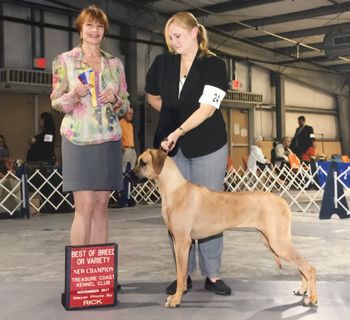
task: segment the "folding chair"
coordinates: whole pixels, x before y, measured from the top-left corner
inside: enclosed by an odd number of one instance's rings
[[[232,158],[230,157],[228,157],[227,160],[227,171],[235,170],[234,169],[234,163]]]
[[[301,165],[301,161],[300,160],[297,156],[296,154],[292,153],[293,154],[289,154],[288,156],[291,169],[294,171],[299,169]]]
[[[306,188],[310,185],[311,181],[307,181],[305,171],[309,171],[309,167],[306,163],[302,164],[300,160],[297,156],[297,155],[293,153],[288,155],[291,171],[296,175],[293,180],[293,186],[297,188],[298,189],[302,188]]]
[[[248,168],[247,164],[248,162],[248,156],[244,156],[242,157],[243,169],[246,171]]]
[[[350,157],[347,155],[343,155],[341,156],[342,162],[346,163],[350,163]]]

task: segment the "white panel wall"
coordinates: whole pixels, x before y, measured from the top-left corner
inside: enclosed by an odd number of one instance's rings
[[[311,114],[303,113],[306,119],[306,124],[312,126],[316,135],[316,139],[320,141],[322,133],[323,139],[328,140],[339,140],[339,132],[337,120],[337,117],[333,115],[327,115]],[[254,113],[254,136],[263,136],[265,140],[275,139],[276,135],[276,117],[275,112],[260,109],[259,106],[257,106]],[[286,135],[292,137],[293,137],[296,129],[298,125],[297,119],[300,114],[293,112],[286,112]]]
[[[5,63],[5,68],[15,68],[32,69],[32,37],[31,26],[19,23],[8,22],[6,20],[4,23]],[[50,70],[51,68],[52,59],[60,52],[67,51],[68,47],[68,32],[47,28],[44,30],[45,44],[45,56],[47,59],[47,69]],[[23,19],[27,19],[31,17],[30,9],[19,6],[15,6],[8,4],[4,4],[4,14],[14,17]],[[68,26],[68,18],[64,15],[45,12],[44,19],[47,22],[64,26]],[[40,56],[40,28],[35,27],[36,46],[35,51],[35,55]],[[38,21],[38,12],[35,12],[35,17]]]
[[[323,134],[323,139],[335,140],[339,139],[339,133],[337,120],[336,116],[330,115],[307,114],[303,114],[306,119],[306,124],[312,126],[315,134]],[[298,113],[286,113],[286,135],[293,137],[296,129],[298,125],[297,119],[299,115]],[[316,139],[320,139],[321,135],[316,135]]]
[[[336,102],[334,96],[317,90],[311,87],[293,80],[286,78],[285,87],[285,102],[286,106],[293,106],[311,108],[317,108],[327,110],[336,110]],[[315,133],[322,134],[324,139],[339,139],[339,130],[336,116],[332,115],[308,114],[306,108],[306,112],[301,113],[289,112],[286,113],[286,134],[293,137],[296,127],[298,126],[297,119],[299,115],[304,115],[306,118],[306,123],[313,127]],[[317,140],[321,138],[321,136],[316,136]]]
[[[47,62],[48,70],[51,71],[52,60],[59,54],[66,51],[70,50],[69,45],[69,34],[67,31],[49,28],[45,28],[44,31],[45,55]],[[57,13],[49,12],[44,12],[44,22],[53,24],[67,27],[69,24],[69,19],[67,15]]]
[[[142,97],[145,93],[145,81],[147,72],[154,60],[157,55],[165,53],[168,49],[166,47],[155,45],[149,45],[145,43],[138,43],[137,48],[137,69],[138,75],[137,84],[138,94]],[[153,142],[154,135],[158,123],[159,113],[157,111],[147,104],[145,104],[145,114],[146,118],[144,123],[146,130],[145,143],[146,147],[153,147]],[[138,31],[137,38],[139,39],[151,41],[151,33],[146,32],[142,31]],[[161,41],[160,37],[153,39],[156,43]],[[148,58],[147,54],[148,50],[150,50]]]
[[[255,137],[260,136],[264,137],[265,140],[270,140],[274,139],[275,136],[276,138],[276,118],[275,113],[270,110],[264,110],[257,106],[254,112],[254,135]]]
[[[120,45],[120,41],[116,39],[109,38],[105,38],[107,39],[104,39],[102,44],[101,47],[102,49],[116,57],[120,58],[123,62],[124,64],[124,55],[123,57],[121,52]]]
[[[116,39],[108,38],[108,35],[103,41],[101,45],[101,48],[107,52],[119,58],[124,62],[124,58],[122,55],[120,45],[120,40]],[[110,34],[119,35],[120,33],[120,27],[116,25],[110,25],[110,29],[109,32]]]
[[[44,14],[44,22],[47,23],[53,24],[67,27],[69,23],[69,18],[68,16],[63,14],[45,11]]]
[[[32,69],[32,54],[31,31],[31,26],[19,23],[8,22],[4,21],[5,65],[6,68],[15,68]],[[47,60],[47,70],[51,71],[52,60],[59,54],[72,49],[69,45],[69,32],[67,31],[49,28],[44,28],[45,56]],[[69,19],[67,15],[50,12],[44,12],[44,22],[67,27],[69,24]],[[30,10],[19,6],[4,4],[4,14],[23,19],[30,17]],[[107,37],[102,44],[102,48],[108,52],[120,58],[124,63],[124,58],[121,53],[119,40],[113,39]],[[36,44],[35,53],[38,57],[40,53],[40,28],[35,27]],[[116,34],[120,34],[120,29],[118,25],[110,24],[110,33]],[[80,40],[77,32],[73,32],[73,47],[79,44]],[[36,21],[39,13],[35,12]]]
[[[41,55],[41,45],[40,32],[40,28],[38,27],[34,27],[35,40],[35,44],[34,55],[36,57],[40,57]]]
[[[3,7],[3,14],[6,16],[10,16],[23,19],[28,19],[29,16],[30,18],[30,10],[31,9],[20,6],[18,6],[6,3]]]
[[[80,44],[80,35],[79,37],[78,32],[77,34],[76,32],[71,35],[73,36],[72,39],[73,47],[78,46],[76,45]],[[69,49],[71,49],[70,47]]]
[[[275,96],[273,88],[270,84],[270,73],[268,70],[254,66],[253,68],[252,66],[252,92],[254,93],[258,93],[263,95],[263,102],[264,104],[268,104],[270,105],[275,104]]]
[[[339,132],[338,127],[337,120],[336,116],[330,115],[324,115],[310,114],[302,113],[306,118],[306,122],[314,128],[314,132],[317,133],[316,139],[320,139],[322,133],[324,139],[329,140],[339,140]],[[255,110],[254,117],[254,136],[262,136],[267,140],[276,138],[276,117],[275,112],[267,110],[260,111],[262,110],[257,106]],[[295,130],[298,125],[297,119],[300,114],[296,113],[286,112],[286,135],[292,137],[294,136]],[[328,125],[323,125],[326,123]]]
[[[241,86],[240,91],[244,91],[247,92],[249,87],[248,78],[248,68],[245,63],[236,62],[236,68],[235,72],[236,80],[238,80],[241,82]]]
[[[32,65],[31,40],[31,27],[27,25],[4,21],[4,41],[5,45],[4,52],[4,63],[7,68],[26,69],[32,69]]]
[[[146,55],[146,51],[148,47],[148,44],[142,43],[138,43],[137,48],[137,68],[138,76],[137,83],[138,93],[143,96],[144,92],[145,82],[147,72],[149,68],[153,62],[156,56],[165,52],[168,50],[164,47],[153,45],[150,54],[149,65],[150,66],[146,65],[147,60]],[[138,39],[151,40],[151,34],[142,31],[137,34]]]
[[[311,87],[306,86],[305,84],[299,83],[293,80],[286,78],[285,85],[285,105],[304,107],[330,109],[330,110],[335,109],[335,100],[333,96],[316,90]]]
[[[46,28],[45,31],[45,37],[44,35],[45,41],[45,56],[47,60],[47,65],[49,69],[50,72],[53,59],[58,55],[71,49],[68,47],[69,43],[68,38],[68,33],[65,31],[53,29],[50,29]]]

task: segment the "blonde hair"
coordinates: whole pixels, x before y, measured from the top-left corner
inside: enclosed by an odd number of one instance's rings
[[[77,18],[75,23],[76,29],[79,34],[81,33],[83,24],[87,21],[97,21],[103,25],[104,29],[104,35],[105,37],[108,32],[109,28],[109,24],[108,19],[105,13],[95,5],[92,5],[88,7],[84,9],[83,9]]]
[[[187,30],[191,31],[193,28],[197,27],[198,29],[197,40],[200,52],[199,55],[201,57],[208,55],[216,55],[208,49],[209,44],[208,41],[207,32],[204,26],[198,23],[197,19],[191,13],[187,12],[178,12],[168,19],[167,23],[166,23],[164,31],[166,43],[168,48],[171,53],[176,53],[172,45],[169,33],[169,28],[171,24],[175,23],[180,26]]]

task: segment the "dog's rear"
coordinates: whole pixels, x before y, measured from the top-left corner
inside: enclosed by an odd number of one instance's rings
[[[219,233],[233,227],[248,227],[255,228],[261,232],[265,240],[265,243],[274,255],[278,266],[281,267],[280,258],[294,265],[300,272],[302,279],[302,287],[294,293],[298,295],[302,295],[309,291],[309,297],[304,300],[305,304],[317,304],[316,279],[316,273],[315,268],[308,264],[297,252],[292,242],[291,229],[291,212],[286,201],[278,196],[271,193],[261,192],[246,192],[238,193],[214,192],[199,186],[192,185],[192,189],[201,189],[194,191],[187,191],[184,197],[188,197],[188,193],[197,194],[194,203],[201,203],[201,205],[191,209],[192,217],[191,239],[196,239],[205,238]],[[185,203],[186,199],[178,199],[181,203]],[[172,224],[177,223],[172,220]]]

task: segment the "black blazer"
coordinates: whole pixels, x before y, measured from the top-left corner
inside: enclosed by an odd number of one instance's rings
[[[35,143],[31,145],[28,151],[26,159],[27,162],[44,162],[50,164],[54,164],[56,159],[54,150],[55,144],[55,132],[43,131],[35,136]]]
[[[312,144],[312,139],[309,135],[313,134],[313,129],[311,126],[305,125],[304,126],[300,133],[298,135],[299,126],[296,130],[293,138],[291,143],[291,147],[292,151],[296,153],[299,156],[307,150]]]
[[[180,73],[180,55],[168,54],[164,54],[156,57],[147,75],[145,92],[154,95],[160,95],[162,99],[162,106],[159,121],[154,140],[154,147],[158,148],[162,140],[183,123],[193,112],[199,108],[199,100],[202,94],[205,85],[209,85],[217,87],[226,92],[228,84],[227,78],[226,67],[224,61],[214,56],[207,56],[201,58],[197,56],[192,65],[181,92],[178,98]],[[227,140],[225,125],[221,112],[217,109],[211,117],[179,139],[176,147],[170,155],[175,155],[180,146],[184,155],[189,158],[202,156],[213,152],[219,149],[226,144]]]

